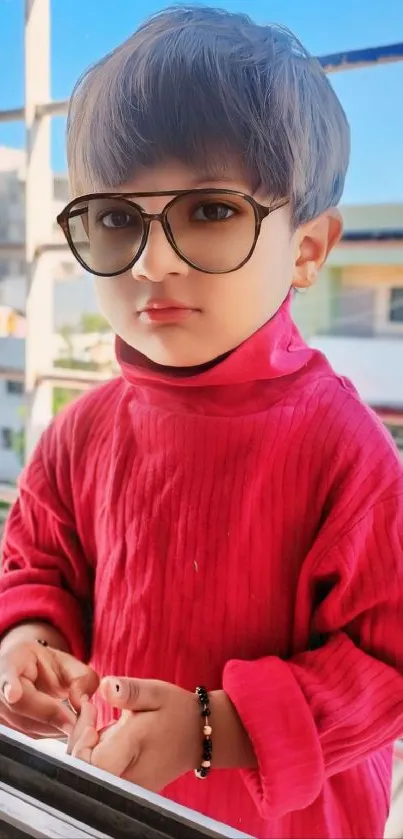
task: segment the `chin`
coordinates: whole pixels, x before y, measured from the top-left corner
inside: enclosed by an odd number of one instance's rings
[[[140,353],[153,363],[160,366],[175,368],[192,368],[204,365],[212,361],[225,352],[225,350],[212,347],[204,347],[190,346],[186,347],[186,336],[182,335],[180,341],[176,342],[173,346],[169,346],[168,342],[162,342],[157,339],[150,341],[138,342],[136,348]]]
[[[144,353],[149,361],[159,366],[182,369],[187,368],[192,369],[192,368],[204,365],[212,361],[217,357],[216,354],[194,355],[188,355],[164,353]]]

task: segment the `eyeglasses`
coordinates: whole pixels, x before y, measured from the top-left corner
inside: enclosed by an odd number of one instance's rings
[[[97,276],[113,277],[124,273],[132,268],[146,247],[151,222],[158,221],[162,225],[166,238],[177,255],[191,267],[208,274],[230,273],[239,269],[249,260],[255,248],[263,220],[273,212],[289,202],[285,198],[268,207],[258,203],[252,196],[230,189],[211,189],[140,193],[131,195],[136,199],[151,197],[173,197],[160,213],[149,214],[126,194],[102,193],[85,195],[70,202],[58,216],[57,220],[75,257],[85,270]]]

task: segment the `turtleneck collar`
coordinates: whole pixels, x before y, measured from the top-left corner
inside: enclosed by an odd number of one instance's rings
[[[171,411],[210,414],[244,414],[261,410],[259,395],[263,397],[263,405],[267,396],[267,384],[295,373],[307,365],[315,353],[306,345],[291,317],[291,296],[290,294],[275,315],[254,334],[220,361],[211,366],[188,375],[172,376],[166,368],[160,368],[156,365],[144,363],[144,357],[117,336],[116,341],[116,355],[123,376],[127,383],[136,389],[136,397],[144,404]]]

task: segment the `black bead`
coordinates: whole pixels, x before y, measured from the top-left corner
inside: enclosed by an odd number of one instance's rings
[[[196,689],[196,693],[198,696],[201,703],[202,704],[207,704],[208,702],[208,694],[205,688],[203,687],[199,687],[197,688]]]
[[[198,686],[195,691],[200,707],[201,716],[204,721],[204,725],[208,725],[211,714],[208,691],[202,686]],[[212,742],[211,735],[204,735],[202,751],[202,763],[207,762],[211,763],[212,755]],[[201,766],[196,772],[196,776],[203,779],[207,777],[211,767],[205,767]]]

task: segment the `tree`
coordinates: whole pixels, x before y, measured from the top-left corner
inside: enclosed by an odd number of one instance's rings
[[[53,415],[55,415],[73,401],[79,396],[79,391],[61,387],[53,387]]]
[[[106,319],[100,313],[83,313],[80,320],[79,332],[88,333],[101,333],[110,332],[111,330],[110,326]]]
[[[100,365],[93,361],[89,360],[88,361],[79,359],[71,358],[59,358],[54,360],[54,367],[62,368],[70,370],[83,370],[96,371],[100,369]]]
[[[22,406],[18,411],[21,421],[21,425],[18,431],[13,431],[12,438],[12,446],[13,450],[17,456],[22,467],[25,461],[25,429],[26,407]]]
[[[82,314],[78,325],[74,326],[67,324],[60,327],[59,332],[66,342],[67,356],[55,359],[54,363],[54,367],[62,368],[70,370],[98,371],[103,369],[101,365],[91,360],[83,361],[85,360],[73,358],[73,339],[75,334],[80,333],[103,333],[110,332],[110,327],[107,321],[101,314],[95,312]],[[79,391],[61,386],[53,388],[53,414],[56,414],[79,396]]]

